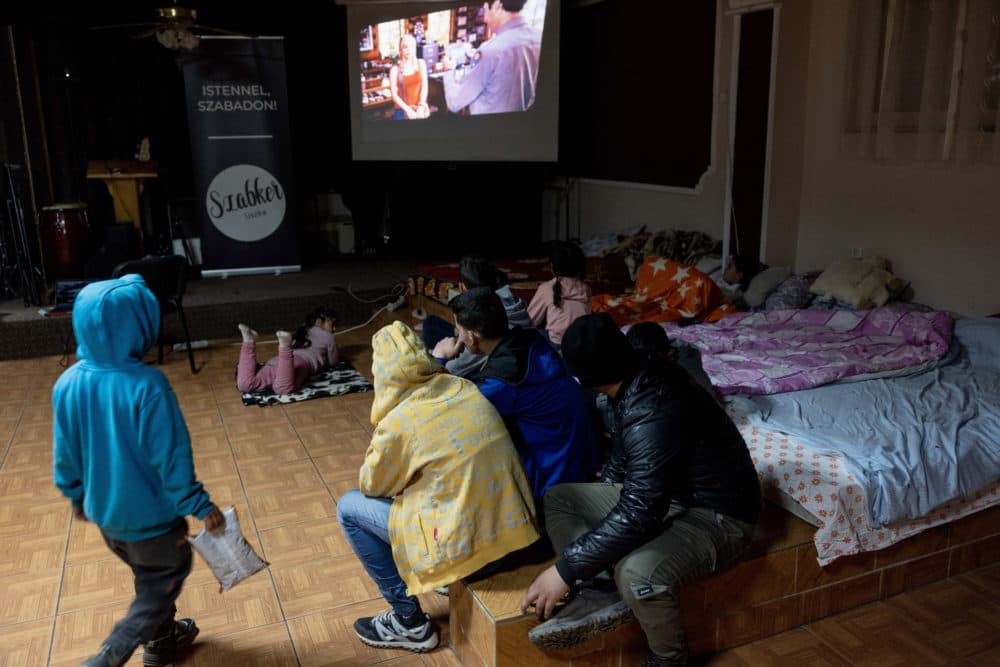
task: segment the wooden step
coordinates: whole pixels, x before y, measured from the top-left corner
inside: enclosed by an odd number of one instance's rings
[[[768,637],[813,621],[1000,561],[1000,508],[988,509],[947,525],[936,527],[882,551],[842,558],[826,568],[818,567],[812,536],[816,529],[786,511],[768,504],[755,531],[754,542],[746,560],[728,571],[682,590],[683,618],[692,655],[711,653]],[[518,607],[531,580],[549,564],[528,566],[471,584],[458,582],[449,587],[451,642],[460,661],[467,667],[601,665],[639,665],[648,652],[644,636],[636,622],[564,651],[541,651],[530,642],[526,633],[539,622],[532,614],[522,615]]]

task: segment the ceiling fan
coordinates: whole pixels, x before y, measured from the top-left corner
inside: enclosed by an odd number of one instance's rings
[[[165,48],[173,50],[190,50],[197,47],[202,33],[209,33],[238,36],[248,36],[243,33],[197,24],[197,13],[194,8],[179,6],[175,3],[168,7],[160,7],[155,10],[156,22],[120,24],[91,27],[90,30],[98,30],[124,28],[148,28],[144,32],[134,35],[133,39],[153,37]]]

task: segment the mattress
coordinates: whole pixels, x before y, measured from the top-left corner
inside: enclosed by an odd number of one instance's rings
[[[847,472],[842,456],[819,451],[783,433],[771,431],[752,425],[747,417],[731,414],[746,442],[766,496],[773,501],[817,528],[814,538],[818,564],[825,566],[844,556],[883,549],[935,526],[945,524],[987,508],[1000,504],[1000,480],[995,480],[972,494],[942,504],[922,517],[877,527],[871,519],[868,500],[861,485]]]

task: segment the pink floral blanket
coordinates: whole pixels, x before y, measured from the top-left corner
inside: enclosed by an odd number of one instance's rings
[[[720,394],[769,394],[802,390],[854,376],[891,372],[935,362],[947,353],[952,339],[953,319],[945,312],[913,312],[894,305],[863,311],[835,310],[788,310],[736,313],[715,323],[682,327],[670,324],[664,325],[670,337],[696,346],[701,350],[704,369]]]

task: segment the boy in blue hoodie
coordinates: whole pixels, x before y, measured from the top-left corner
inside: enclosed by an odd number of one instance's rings
[[[222,528],[225,519],[195,476],[189,435],[172,388],[161,371],[145,364],[142,359],[156,341],[160,324],[160,307],[140,276],[132,274],[118,279],[89,284],[76,297],[72,314],[79,361],[62,374],[53,388],[54,428],[54,480],[59,489],[71,502],[75,519],[92,521],[99,527],[108,547],[134,571],[136,595],[124,619],[117,623],[97,654],[81,664],[87,667],[114,667],[125,664],[139,644],[144,644],[143,665],[172,664],[179,653],[191,645],[199,630],[192,619],[175,620],[175,602],[192,565],[191,548],[187,541],[187,515],[202,519],[207,530]]]

